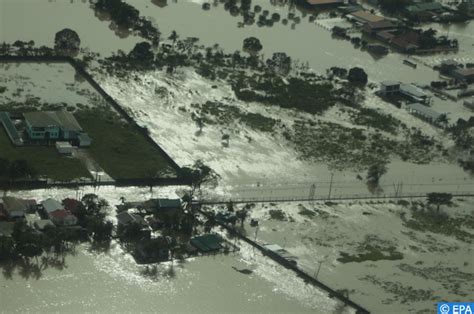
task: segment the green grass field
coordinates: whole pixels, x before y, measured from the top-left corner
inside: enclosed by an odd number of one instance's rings
[[[82,110],[74,114],[84,130],[92,139],[92,144],[89,149],[89,153],[102,168],[111,176],[116,179],[143,178],[151,178],[176,177],[176,173],[160,151],[148,142],[143,135],[138,132],[133,126],[122,120],[118,114],[110,110],[103,108],[93,110]]]
[[[86,177],[90,177],[89,173],[82,163],[78,160],[70,157],[61,156],[54,146],[47,147],[43,146],[15,147],[12,144],[2,125],[0,125],[0,157],[11,161],[19,159],[24,159],[30,164],[38,175],[47,177],[54,180],[67,181],[77,178]]]

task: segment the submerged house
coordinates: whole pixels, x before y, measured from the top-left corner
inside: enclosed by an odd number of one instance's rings
[[[6,215],[9,219],[16,219],[25,217],[25,214],[36,206],[36,201],[32,200],[26,200],[13,197],[6,196],[2,198],[3,206],[3,210]]]
[[[24,113],[23,115],[25,119],[26,129],[29,139],[42,141],[47,140],[62,141],[73,142],[80,146],[91,146],[91,139],[83,130],[75,118],[73,114],[67,111],[62,110],[60,111],[39,111]]]
[[[41,202],[41,204],[43,207],[45,215],[48,218],[56,225],[64,226],[68,226],[77,224],[77,217],[73,215],[70,211],[64,209],[64,207],[59,201],[49,198]]]

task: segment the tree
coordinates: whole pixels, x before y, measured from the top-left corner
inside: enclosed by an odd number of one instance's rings
[[[173,30],[168,38],[168,39],[172,41],[173,43],[174,44],[179,37],[179,35],[175,32],[177,31]]]
[[[427,194],[427,201],[428,205],[436,205],[437,207],[437,212],[439,215],[439,210],[441,205],[451,205],[452,203],[452,194],[450,193],[441,193],[433,192]]]
[[[153,62],[154,58],[154,56],[151,45],[147,42],[141,42],[136,44],[134,48],[129,53],[128,57],[132,60],[139,63],[146,64]]]
[[[367,84],[368,80],[368,77],[366,73],[363,69],[358,67],[354,67],[349,70],[348,78],[349,82],[357,84],[361,84],[363,85]]]
[[[196,190],[201,191],[201,186],[204,184],[213,184],[213,185],[217,184],[217,181],[220,176],[216,173],[209,167],[207,165],[203,164],[201,160],[197,160],[192,167],[183,167],[178,171],[179,176],[185,179],[189,180],[192,188],[190,195],[191,199],[192,199]]]
[[[263,47],[259,40],[255,37],[247,37],[249,38],[245,38],[243,42],[243,50],[248,52],[252,54],[255,54],[262,50]]]
[[[447,115],[444,113],[442,114],[440,114],[440,115],[436,120],[435,122],[443,125],[445,129],[447,126],[447,125],[449,122]]]
[[[282,75],[286,75],[290,72],[291,68],[291,57],[289,57],[286,53],[282,52],[275,52],[277,53],[273,53],[272,58],[267,60],[266,62],[268,67],[277,73]]]
[[[10,237],[6,237],[0,236],[0,261],[3,260],[7,260],[13,258],[14,250],[14,242],[12,238]]]
[[[62,53],[69,54],[76,54],[79,50],[81,41],[78,35],[75,31],[68,28],[66,28],[56,33],[55,38],[55,50]]]
[[[387,169],[384,163],[376,163],[369,167],[367,175],[367,180],[368,184],[374,187],[378,186],[379,184],[380,177],[387,172]]]
[[[236,214],[237,218],[240,219],[241,223],[241,227],[243,227],[244,224],[246,219],[247,219],[248,215],[248,213],[246,209],[243,209],[236,212]]]

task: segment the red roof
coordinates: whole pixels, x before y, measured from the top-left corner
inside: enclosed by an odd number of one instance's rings
[[[83,204],[79,201],[74,199],[68,198],[67,198],[63,200],[62,203],[66,210],[73,212],[80,206]]]
[[[73,216],[72,215],[69,211],[62,209],[64,210],[57,210],[49,213],[49,215],[52,217],[50,218],[64,219],[69,216]]]

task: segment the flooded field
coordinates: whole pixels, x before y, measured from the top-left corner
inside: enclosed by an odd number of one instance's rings
[[[80,75],[76,75],[76,72],[72,66],[66,63],[7,63],[0,63],[0,86],[6,87],[6,90],[0,94],[0,102],[4,104],[11,102],[22,102],[34,100],[54,104],[63,103],[69,106],[75,107],[79,104],[85,107],[90,107],[99,104],[106,105],[100,96]]]
[[[300,267],[311,274],[318,274],[318,279],[327,284],[347,291],[352,300],[364,305],[374,313],[406,313],[431,312],[435,309],[436,303],[442,300],[449,301],[467,302],[474,292],[474,265],[472,265],[472,241],[474,236],[472,226],[452,225],[448,234],[432,226],[427,229],[414,227],[412,212],[409,202],[402,204],[379,202],[336,201],[336,203],[309,202],[272,204],[267,203],[250,206],[250,217],[259,220],[258,232],[246,222],[244,232],[253,237],[256,232],[259,242],[277,244],[287,250],[289,254],[296,257]],[[455,200],[455,206],[442,208],[442,212],[452,219],[458,217],[463,221],[472,215],[473,199]],[[353,256],[368,254],[359,260],[341,259],[344,253]],[[467,238],[459,236],[465,231],[470,232]],[[426,216],[420,219],[428,220],[429,214]]]

